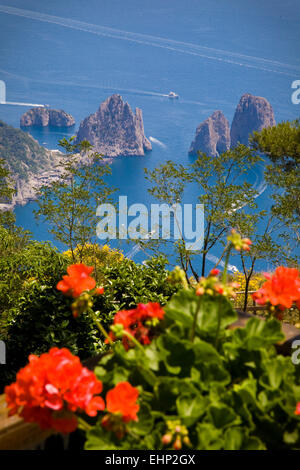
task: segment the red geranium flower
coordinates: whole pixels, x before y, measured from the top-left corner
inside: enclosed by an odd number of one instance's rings
[[[122,325],[125,331],[126,331],[138,341],[142,344],[150,344],[154,334],[155,319],[162,320],[165,312],[158,303],[150,303],[144,304],[138,304],[136,309],[120,311],[114,316],[114,325]],[[130,341],[127,336],[123,336],[123,344],[126,350],[130,345]],[[113,340],[117,339],[111,331],[109,337]]]
[[[34,355],[29,356],[29,364],[19,371],[15,382],[5,388],[6,401],[9,409],[9,415],[18,414],[23,417],[26,422],[38,422],[42,429],[52,428],[60,432],[71,432],[77,428],[77,419],[73,412],[78,411],[84,412],[90,416],[95,416],[98,410],[103,410],[105,406],[103,399],[98,395],[102,390],[102,384],[96,377],[94,373],[82,366],[78,357],[71,354],[69,350],[65,349],[52,348],[49,352],[38,357]]]
[[[218,276],[220,272],[220,270],[216,268],[213,268],[210,272],[210,276]]]
[[[106,396],[106,404],[107,410],[111,413],[116,414],[120,414],[124,422],[128,422],[132,420],[136,421],[138,420],[137,413],[139,410],[139,406],[137,403],[139,392],[137,388],[133,387],[127,382],[119,382],[113,389],[109,390]]]
[[[88,291],[94,289],[96,285],[96,280],[89,276],[93,270],[93,267],[86,266],[85,264],[74,264],[67,268],[68,275],[63,276],[63,280],[57,283],[57,289],[61,291],[66,295],[69,295],[75,298],[81,295],[84,291]]]
[[[278,307],[281,311],[291,307],[295,301],[299,309],[300,305],[300,278],[298,269],[294,268],[278,267],[273,275],[266,273],[264,274],[267,280],[259,290],[251,295],[257,304],[263,305],[270,304]]]

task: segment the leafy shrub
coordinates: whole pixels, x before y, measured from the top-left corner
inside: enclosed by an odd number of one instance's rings
[[[100,418],[87,434],[86,449],[155,449],[189,447],[202,450],[217,449],[262,449],[279,450],[300,448],[300,417],[295,415],[296,404],[300,399],[300,380],[299,367],[293,365],[290,358],[277,355],[274,345],[283,339],[280,322],[273,318],[265,321],[258,318],[250,318],[245,328],[225,329],[237,316],[229,301],[224,296],[196,295],[194,290],[184,289],[175,294],[165,307],[165,317],[160,326],[163,333],[146,346],[130,348],[127,352],[121,342],[114,343],[112,352],[103,356],[95,370],[104,387],[104,394],[119,382],[127,381],[139,390],[139,421],[127,423],[127,432],[121,440],[113,432],[103,428]]]
[[[89,266],[94,266],[94,275],[97,281],[104,277],[100,273],[102,268],[120,262],[124,259],[123,253],[119,250],[110,248],[110,246],[106,244],[102,246],[96,243],[88,243],[83,246],[79,245],[74,249],[73,254],[75,256],[75,260],[73,260],[71,249],[63,253],[67,258],[69,262],[74,263],[74,261],[77,263],[83,263]]]
[[[100,311],[102,315],[109,311],[112,314],[110,318],[112,319],[115,312],[120,310],[133,308],[139,303],[154,302],[158,302],[163,306],[178,288],[179,284],[172,285],[166,281],[169,273],[165,268],[166,260],[162,257],[157,258],[153,258],[145,263],[145,265],[139,265],[128,259],[124,258],[122,262],[117,262],[111,265],[105,266],[101,271],[104,278],[105,295],[98,298],[95,303],[95,309]]]
[[[40,354],[47,351],[53,346],[69,348],[71,352],[78,355],[82,360],[94,355],[105,347],[103,341],[89,316],[84,314],[75,320],[72,316],[70,305],[73,299],[66,300],[62,294],[56,288],[57,283],[65,273],[67,265],[66,258],[46,243],[31,242],[14,258],[7,258],[6,277],[3,281],[8,286],[14,283],[14,275],[18,286],[18,291],[11,300],[10,307],[5,313],[0,334],[0,339],[5,340],[7,352],[7,365],[1,367],[0,389],[15,378],[16,372],[25,365],[29,354]],[[107,266],[103,265],[101,275],[105,281],[105,294],[95,298],[94,308],[99,311],[102,323],[108,328],[117,310],[133,308],[139,302],[157,301],[165,304],[175,290],[177,286],[170,286],[166,281],[168,273],[165,269],[165,263],[163,259],[152,260],[145,266],[135,264],[132,260],[125,259],[120,263],[119,258],[112,264]],[[7,286],[7,296],[11,294]]]

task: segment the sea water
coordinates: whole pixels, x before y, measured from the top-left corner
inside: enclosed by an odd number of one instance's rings
[[[284,4],[276,0],[255,1],[185,0],[85,0],[53,0],[45,4],[35,0],[13,0],[7,5],[0,4],[0,48],[1,52],[0,79],[6,81],[6,101],[50,104],[51,108],[62,109],[76,117],[76,126],[69,129],[27,129],[40,144],[49,149],[58,149],[58,140],[75,134],[81,120],[98,109],[100,103],[113,93],[120,93],[133,109],[142,108],[146,136],[151,138],[153,150],[143,157],[118,157],[111,164],[112,174],[109,178],[110,184],[119,188],[115,196],[127,195],[129,204],[136,202],[148,205],[153,202],[147,190],[149,186],[144,177],[144,168],[153,169],[170,159],[185,166],[196,159],[187,154],[198,124],[220,109],[231,123],[240,96],[247,92],[268,99],[274,110],[276,122],[298,118],[300,106],[291,103],[292,82],[300,78],[299,33],[300,3],[294,0]],[[32,232],[35,239],[53,241],[60,249],[64,248],[53,239],[45,223],[36,224],[33,213],[36,203],[32,202],[23,207],[16,207],[17,223]],[[261,194],[257,199],[260,210],[271,206],[270,191],[263,182],[263,167],[259,166],[247,174],[247,178]],[[23,106],[1,104],[0,119],[18,128],[21,115],[29,108]],[[186,196],[187,202],[195,202],[198,194],[194,187]],[[141,262],[148,257],[141,251],[136,253],[134,260]],[[180,96],[177,101],[166,96],[172,90]],[[216,248],[211,255],[219,256],[221,246]],[[258,263],[258,268],[267,269],[266,262]],[[130,251],[130,247],[123,246],[125,253]]]

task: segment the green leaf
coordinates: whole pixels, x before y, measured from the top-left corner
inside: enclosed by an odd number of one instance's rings
[[[170,334],[165,334],[158,337],[157,344],[161,357],[164,361],[166,367],[169,373],[175,374],[177,375],[181,373],[181,375],[189,376],[191,367],[194,362],[194,357],[193,346],[191,342],[185,340],[181,340],[177,337]]]
[[[216,385],[226,385],[230,383],[231,377],[228,371],[224,368],[223,364],[216,363],[212,362],[213,363],[207,362],[209,363],[203,363],[200,367],[200,364],[198,367],[201,372],[201,380],[200,384],[202,389],[208,390]]]
[[[112,433],[107,431],[102,428],[103,427],[99,425],[94,427],[89,431],[86,434],[85,450],[115,450],[122,449],[122,443],[125,441],[120,441],[117,444],[115,436]]]
[[[195,364],[199,364],[213,362],[221,363],[222,361],[221,357],[215,348],[210,344],[209,343],[199,339],[197,339],[197,341],[193,346],[193,350],[195,354]]]
[[[138,415],[138,421],[132,421],[129,426],[130,430],[132,430],[134,433],[142,436],[152,432],[151,431],[153,427],[154,421],[154,417],[152,416],[151,409],[149,405],[145,403],[140,404],[140,409],[137,415]]]
[[[281,330],[281,325],[279,321],[275,319],[265,320],[257,318],[251,318],[246,324],[245,328],[238,328],[234,330],[232,335],[233,345],[242,348],[249,350],[258,350],[261,348],[265,348],[278,342],[283,340],[284,336]]]
[[[165,309],[166,317],[175,321],[183,325],[187,328],[192,327],[194,315],[197,307],[198,298],[195,293],[194,289],[183,289],[173,295],[171,299],[164,308]]]
[[[281,356],[276,357],[268,360],[263,363],[264,372],[260,378],[259,381],[260,384],[269,389],[274,390],[278,389],[280,386],[282,381],[286,375],[290,368],[293,369],[290,358],[285,358]]]
[[[238,427],[234,427],[227,429],[225,432],[225,440],[224,449],[227,450],[238,450],[242,448],[242,446],[244,438],[244,433],[242,428]]]
[[[295,430],[291,432],[286,431],[284,434],[283,439],[284,437],[284,442],[288,444],[295,444],[299,439],[299,431],[300,430],[296,429]]]
[[[197,395],[191,394],[183,395],[177,398],[176,403],[178,414],[186,426],[190,426],[194,424],[205,412],[208,404],[208,399],[204,398],[202,395],[198,394]]]
[[[203,333],[207,333],[214,336],[217,332],[219,324],[220,331],[224,330],[227,326],[231,324],[237,320],[237,313],[233,308],[230,302],[224,297],[219,296],[215,297],[204,295],[202,299],[200,308],[199,313],[197,317],[197,330],[200,334]]]
[[[193,393],[197,395],[198,391],[191,381],[187,379],[182,379],[170,377],[158,377],[158,381],[154,386],[155,397],[156,399],[154,404],[158,410],[164,411],[166,414],[170,414],[176,411],[176,401],[177,397],[181,394],[186,394]]]
[[[224,444],[224,440],[223,431],[215,428],[212,423],[198,423],[196,429],[198,436],[198,443],[197,450],[218,450],[223,448]]]
[[[216,405],[210,405],[208,409],[208,414],[215,427],[219,429],[222,428],[226,427],[233,424],[239,424],[241,420],[240,419],[236,414],[233,409],[224,404],[218,404]]]

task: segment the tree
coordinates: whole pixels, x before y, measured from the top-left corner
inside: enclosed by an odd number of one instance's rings
[[[155,185],[148,191],[159,200],[169,204],[182,203],[184,192],[189,184],[197,185],[199,190],[198,203],[204,204],[205,218],[204,237],[202,249],[191,254],[186,248],[183,238],[175,245],[180,261],[181,266],[184,270],[188,279],[189,269],[195,277],[204,276],[206,272],[207,259],[210,251],[218,244],[225,244],[226,234],[231,227],[242,227],[245,237],[254,223],[254,217],[261,217],[260,212],[254,216],[252,212],[256,207],[255,199],[257,192],[252,185],[243,179],[251,168],[261,160],[260,156],[248,147],[241,145],[216,157],[212,157],[204,153],[199,152],[198,157],[194,163],[185,168],[170,161],[152,171],[146,170],[146,178]],[[200,272],[196,267],[195,257],[201,254]]]
[[[272,197],[274,201],[272,212],[288,229],[288,234],[282,235],[282,239],[287,243],[293,242],[289,248],[291,251],[296,249],[300,241],[299,218],[300,212],[300,120],[281,122],[276,126],[264,129],[260,132],[254,132],[250,140],[252,148],[261,152],[268,157],[270,164],[266,167],[265,178],[267,182],[273,189]]]
[[[10,173],[5,164],[4,160],[0,158],[0,225],[2,225],[6,228],[12,229],[14,225],[15,219],[14,213],[6,207],[11,203],[12,196],[15,194],[15,189],[13,183]],[[1,209],[1,204],[4,204],[3,209]]]
[[[109,187],[102,177],[111,173],[110,167],[103,164],[103,159],[99,153],[91,151],[91,146],[86,140],[78,144],[73,144],[73,136],[70,140],[62,139],[59,143],[66,153],[60,162],[61,176],[50,184],[41,188],[38,194],[38,209],[36,213],[37,218],[42,216],[50,225],[50,231],[58,241],[64,244],[70,249],[73,261],[75,261],[74,247],[80,247],[83,251],[87,243],[95,241],[96,221],[96,207],[100,204],[108,202],[115,189]],[[82,258],[80,248],[78,254],[80,262]]]

